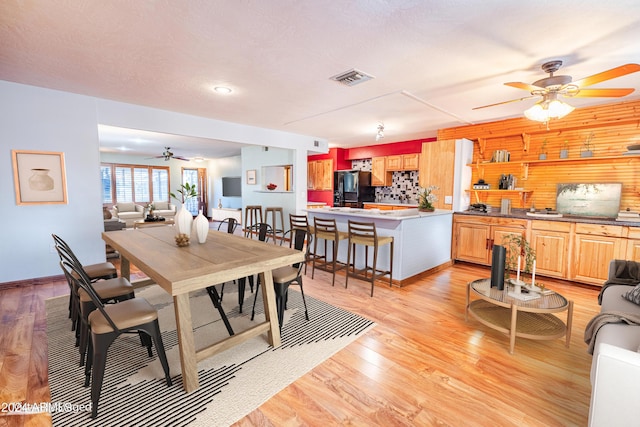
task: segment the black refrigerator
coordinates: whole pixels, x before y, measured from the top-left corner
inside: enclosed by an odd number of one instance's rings
[[[371,202],[375,201],[375,187],[371,187],[371,172],[367,172],[356,170],[334,171],[334,206],[347,207],[354,207],[361,208],[364,202]]]

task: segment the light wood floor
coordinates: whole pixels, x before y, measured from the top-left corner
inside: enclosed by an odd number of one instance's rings
[[[465,322],[466,282],[491,275],[488,269],[465,264],[457,264],[404,288],[391,288],[381,283],[376,286],[374,298],[369,298],[369,284],[354,279],[345,290],[343,275],[336,279],[336,286],[332,288],[329,273],[316,271],[313,281],[310,268],[303,287],[307,294],[367,317],[378,323],[374,329],[286,388],[239,422],[239,426],[359,425],[410,426],[583,426],[587,424],[590,390],[589,373],[591,356],[587,354],[583,336],[585,325],[598,311],[597,290],[573,285],[567,282],[542,279],[547,285],[575,302],[573,329],[570,348],[565,348],[564,339],[550,341],[516,340],[515,355],[508,354],[508,338],[472,320]],[[43,299],[68,293],[66,282],[59,282],[0,290],[0,402],[49,402],[44,306]],[[0,426],[34,426],[51,425],[49,416],[10,416],[0,413]]]

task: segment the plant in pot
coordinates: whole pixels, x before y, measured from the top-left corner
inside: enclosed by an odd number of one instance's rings
[[[433,205],[438,199],[436,195],[432,192],[440,188],[436,186],[432,185],[425,188],[423,188],[419,194],[419,200],[418,209],[423,212],[432,212],[436,209]]]
[[[546,160],[547,158],[547,148],[548,140],[546,139],[545,138],[542,142],[540,149],[539,156],[539,160]]]
[[[580,155],[582,157],[592,157],[593,155],[593,146],[594,134],[592,131],[587,137],[584,142],[583,145]]]
[[[559,157],[560,159],[564,159],[568,158],[569,152],[569,144],[568,140],[564,140],[562,147],[560,150]]]
[[[523,273],[528,274],[532,274],[536,257],[536,253],[524,236],[517,234],[508,234],[502,237],[502,245],[506,248],[505,271],[505,278],[508,280],[513,272],[521,271]],[[518,264],[520,260],[520,266]]]
[[[188,246],[191,232],[191,228],[193,223],[193,216],[186,208],[186,203],[189,199],[197,197],[196,184],[183,183],[176,192],[180,194],[178,197],[175,193],[171,192],[170,195],[173,199],[182,203],[181,209],[176,214],[174,220],[177,231],[176,242],[179,246]]]

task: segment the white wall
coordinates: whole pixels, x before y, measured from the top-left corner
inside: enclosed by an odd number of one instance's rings
[[[103,227],[100,188],[98,133],[96,123],[96,106],[94,98],[0,81],[0,165],[0,182],[2,186],[0,193],[0,221],[3,225],[2,242],[0,246],[0,282],[4,282],[62,274],[55,251],[51,251],[52,233],[57,234],[68,242],[83,263],[93,263],[105,260],[104,243],[99,236]],[[51,151],[65,153],[68,204],[46,205],[16,205],[11,154],[11,149]]]
[[[0,193],[0,218],[4,227],[3,239],[0,248],[0,283],[60,275],[57,254],[51,250],[51,233],[60,234],[79,255],[82,263],[93,263],[105,260],[104,243],[101,238],[103,227],[99,165],[100,161],[98,134],[98,124],[232,141],[246,144],[288,148],[294,150],[287,158],[288,163],[302,163],[308,151],[327,152],[327,141],[320,140],[318,148],[314,143],[318,138],[236,124],[41,88],[0,81],[0,165],[0,181],[3,189]],[[65,152],[69,204],[63,205],[17,206],[14,198],[11,149]],[[290,210],[299,203],[294,193],[285,195],[280,205],[276,197],[254,194],[268,206],[284,206]],[[249,151],[251,162],[245,166],[245,156],[242,157],[242,177],[248,169],[259,169],[267,161],[282,165],[284,160],[265,159],[257,152]],[[306,171],[306,163],[294,169],[297,182]],[[174,188],[180,181],[172,171],[171,181]],[[213,205],[218,205],[214,195],[211,201]]]
[[[242,197],[226,197],[222,196],[222,177],[242,176],[242,159],[240,155],[234,157],[222,158],[209,161],[209,208],[217,208],[219,201],[221,202],[223,208],[231,208],[242,209]],[[210,211],[208,216],[211,216]]]

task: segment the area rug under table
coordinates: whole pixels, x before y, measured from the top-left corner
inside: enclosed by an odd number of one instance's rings
[[[88,412],[61,411],[52,413],[53,426],[227,426],[245,416],[288,385],[353,341],[375,325],[372,321],[307,296],[310,321],[305,320],[300,292],[291,290],[282,330],[282,345],[277,348],[270,347],[264,334],[198,363],[200,388],[188,394],[183,390],[175,324],[174,309],[171,297],[157,285],[135,291],[137,296],[145,298],[158,309],[160,325],[174,386],[167,387],[159,361],[155,357],[149,358],[137,335],[124,335],[118,338],[109,349],[97,420],[91,420]],[[87,406],[90,402],[90,388],[84,388],[84,368],[79,367],[79,355],[68,315],[68,297],[58,297],[46,301],[51,403],[61,408],[66,404]],[[229,336],[206,291],[191,294],[191,303],[196,347],[200,348]],[[254,294],[247,292],[242,314],[238,312],[236,285],[228,284],[225,288],[223,305],[235,332],[239,332],[256,323],[250,320]],[[259,292],[255,322],[264,321],[261,297]]]

